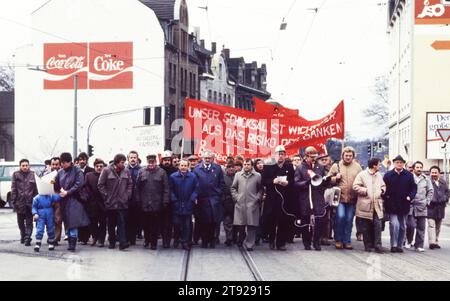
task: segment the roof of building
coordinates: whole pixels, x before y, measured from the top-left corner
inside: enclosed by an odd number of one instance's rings
[[[0,92],[0,109],[1,107],[0,114],[0,123],[7,122],[13,122],[14,120],[14,92],[2,92],[4,91]]]
[[[140,0],[142,3],[154,11],[158,19],[163,20],[173,20],[174,18],[175,4],[176,0]]]

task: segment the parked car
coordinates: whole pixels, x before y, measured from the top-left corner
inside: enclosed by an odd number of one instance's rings
[[[15,171],[19,170],[19,162],[0,162],[0,207],[4,207],[7,204],[12,209],[11,198],[11,187],[12,175]],[[30,163],[30,169],[34,171],[38,175],[45,169],[45,165],[41,163]]]

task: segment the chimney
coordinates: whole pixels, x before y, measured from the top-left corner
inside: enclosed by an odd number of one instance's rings
[[[200,42],[201,47],[204,48],[205,48],[205,40],[203,39],[201,39]]]
[[[227,49],[223,49],[223,51],[224,55],[227,60],[230,58],[230,49],[226,48]]]
[[[212,42],[211,45],[211,50],[213,54],[215,54],[217,49],[216,50],[217,45],[216,42]]]

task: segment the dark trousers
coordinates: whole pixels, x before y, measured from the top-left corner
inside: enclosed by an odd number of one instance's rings
[[[407,219],[407,225],[406,232],[407,242],[411,245],[414,239],[414,244],[415,248],[423,248],[424,246],[424,240],[426,225],[426,216],[416,217],[412,215],[409,215]],[[414,234],[416,234],[415,239],[414,238]]]
[[[55,241],[58,242],[61,240],[62,230],[62,215],[60,202],[56,202],[55,204],[54,202],[54,213],[55,231]]]
[[[94,239],[103,244],[105,242],[106,232],[106,213],[101,211],[96,214],[89,216],[91,223],[89,226],[90,232],[92,235]]]
[[[173,218],[173,224],[178,236],[178,239],[180,239],[182,243],[187,243],[190,241],[191,223],[191,215],[174,215]]]
[[[326,237],[326,227],[329,221],[327,217],[327,215],[326,215],[322,217],[316,217],[315,219],[314,228],[313,239],[313,243],[316,244],[320,245],[320,242],[322,238]]]
[[[200,233],[200,237],[202,241],[202,245],[213,244],[214,246],[215,242],[215,231],[217,224],[218,223],[205,223],[201,221],[199,223]]]
[[[90,224],[89,226],[79,227],[78,230],[78,237],[79,241],[87,243],[91,235],[90,228]]]
[[[30,210],[23,214],[17,212],[17,220],[18,226],[20,231],[21,239],[28,240],[30,241],[33,230],[33,219],[32,215],[31,210]]]
[[[115,244],[116,242],[116,226],[117,228],[117,232],[119,240],[119,243],[123,245],[126,244],[126,221],[125,223],[126,217],[126,210],[107,210],[108,228],[108,239],[110,244]]]
[[[163,245],[166,247],[170,246],[171,238],[172,240],[173,230],[173,218],[172,213],[170,208],[165,208],[161,211],[160,216],[160,233],[162,237]]]
[[[300,217],[301,220],[300,229],[302,240],[303,243],[305,247],[310,247],[312,242],[312,234],[313,234],[312,230],[312,226],[310,225],[311,219],[309,215],[305,215]]]
[[[127,241],[131,243],[131,244],[135,244],[137,235],[140,233],[140,230],[142,222],[142,211],[140,207],[136,204],[131,204],[128,210],[127,227],[126,231]]]
[[[201,234],[201,230],[200,223],[198,217],[199,216],[195,216],[195,221],[193,225],[193,239],[194,243],[198,243],[199,239],[200,241]]]
[[[149,243],[152,247],[156,247],[158,238],[160,223],[161,225],[161,221],[160,213],[158,212],[144,212],[143,215],[144,234],[145,242],[147,245]]]
[[[287,218],[287,216],[282,213],[280,208],[277,212],[272,212],[272,214],[266,215],[265,218],[266,228],[268,236],[269,242],[270,244],[274,244],[278,247],[285,246],[287,238],[290,232],[289,223],[291,220]]]
[[[381,238],[382,220],[380,220],[374,211],[373,220],[365,219],[357,217],[357,221],[358,219],[360,224],[363,236],[363,240],[365,248],[381,248],[382,244]]]

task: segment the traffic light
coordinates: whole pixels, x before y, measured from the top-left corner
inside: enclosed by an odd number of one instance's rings
[[[150,125],[151,108],[149,107],[144,107],[143,116],[143,124],[146,125]]]
[[[372,145],[370,142],[367,148],[369,158],[373,157],[372,156]]]
[[[373,144],[373,152],[371,153],[375,154],[376,153],[378,149],[377,148],[378,144],[379,143],[375,142]]]
[[[88,145],[88,156],[91,157],[93,156],[93,146],[92,145]]]

